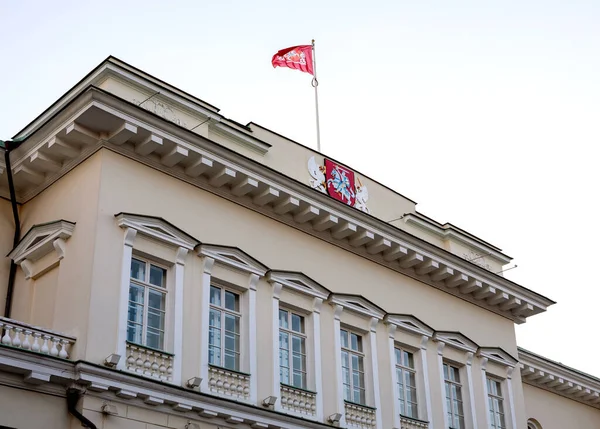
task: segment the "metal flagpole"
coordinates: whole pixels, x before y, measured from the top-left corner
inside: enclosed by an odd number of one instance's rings
[[[311,83],[315,90],[315,97],[316,119],[317,143],[317,149],[320,153],[321,150],[320,141],[320,130],[319,119],[318,96],[318,82],[317,77],[316,62],[315,41],[316,40],[312,39],[312,44],[313,66],[313,79]]]

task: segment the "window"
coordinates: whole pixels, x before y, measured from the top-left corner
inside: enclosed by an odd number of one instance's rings
[[[216,286],[211,285],[210,290],[209,337],[209,364],[220,366],[230,370],[239,371],[240,353],[240,298],[238,294]]]
[[[443,367],[446,395],[447,415],[447,422],[449,427],[455,429],[462,429],[465,427],[464,422],[463,403],[462,398],[459,370],[458,368],[445,363],[444,362]]]
[[[400,404],[400,413],[401,415],[413,418],[418,418],[416,388],[416,381],[414,365],[414,358],[413,354],[400,348],[395,348],[396,372],[398,395]]]
[[[362,337],[355,333],[342,329],[341,328],[340,333],[341,338],[342,372],[344,391],[344,399],[353,402],[360,404],[365,405],[365,393],[364,366],[363,362],[364,358],[362,343]]]
[[[501,389],[501,382],[488,376],[486,380],[487,384],[488,396],[490,419],[490,429],[504,429],[506,428],[503,404],[503,399]]]
[[[280,371],[280,382],[286,384],[299,388],[306,389],[306,367],[305,328],[304,317],[286,310],[279,309],[279,349]]]
[[[166,294],[166,269],[142,259],[132,258],[130,272],[127,333],[127,340],[134,343],[160,350],[164,349]]]

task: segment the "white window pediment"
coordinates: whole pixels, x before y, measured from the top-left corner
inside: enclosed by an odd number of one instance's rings
[[[459,332],[449,332],[436,332],[434,335],[434,340],[443,342],[448,346],[467,352],[475,353],[478,350],[479,346],[474,342]]]
[[[344,294],[332,294],[328,301],[332,304],[341,305],[345,310],[352,311],[361,315],[382,320],[386,313],[384,310],[360,295]]]
[[[385,318],[386,323],[395,325],[397,328],[413,334],[424,336],[431,338],[435,332],[433,329],[417,318],[411,315],[395,314],[388,314]]]
[[[327,299],[331,293],[330,291],[309,277],[304,274],[299,272],[283,271],[275,271],[271,270],[267,275],[267,280],[272,283],[276,282],[297,292],[319,298],[323,300]]]
[[[487,359],[503,366],[509,367],[513,367],[519,362],[514,357],[500,348],[494,347],[480,347],[477,352],[478,356],[487,358]]]
[[[59,220],[43,224],[33,226],[25,235],[14,249],[8,255],[16,264],[20,264],[26,260],[33,262],[37,261],[51,252],[56,250],[60,259],[64,258],[64,241],[71,237],[75,227],[75,223],[63,220]]]
[[[162,218],[151,216],[127,213],[120,213],[115,215],[118,225],[123,228],[131,228],[146,236],[156,240],[170,244],[177,247],[182,247],[189,250],[193,249],[199,244],[198,240],[181,230]]]
[[[202,256],[206,256],[226,265],[231,266],[245,272],[251,273],[260,276],[264,276],[268,269],[265,265],[250,256],[238,248],[234,247],[206,244],[202,244],[199,248],[198,254]]]

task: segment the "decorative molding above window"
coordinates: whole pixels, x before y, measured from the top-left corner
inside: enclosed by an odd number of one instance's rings
[[[182,247],[192,251],[200,242],[193,237],[176,227],[167,221],[159,217],[127,213],[122,212],[115,215],[118,225],[122,228],[131,228],[148,237],[178,247]]]
[[[434,329],[430,327],[421,321],[417,318],[411,315],[395,314],[387,314],[384,319],[386,323],[395,325],[398,328],[404,331],[418,335],[425,336],[431,338],[435,333]]]
[[[264,276],[269,269],[263,264],[250,256],[238,248],[234,247],[205,244],[199,245],[198,255],[209,257],[223,264],[228,265],[243,271],[261,276]]]
[[[330,296],[331,292],[326,288],[304,274],[299,272],[285,271],[276,271],[270,270],[267,275],[267,280],[272,283],[279,283],[282,285],[300,293],[326,300]]]
[[[362,296],[349,294],[332,294],[329,299],[330,303],[342,306],[345,309],[359,314],[364,316],[376,318],[381,320],[386,315],[385,311]]]
[[[511,356],[511,355],[500,348],[494,347],[480,347],[477,352],[477,355],[481,357],[487,358],[488,360],[507,367],[514,367],[518,362],[518,360]]]
[[[467,352],[474,353],[478,350],[479,346],[474,342],[462,334],[458,332],[439,331],[435,333],[433,338],[436,341],[442,342],[448,346]]]
[[[75,223],[63,220],[59,220],[43,224],[34,225],[25,235],[18,244],[8,255],[16,264],[20,264],[25,260],[29,260],[35,262],[53,251],[57,251],[61,260],[64,256],[64,241],[71,237],[75,227]],[[55,240],[62,240],[63,242],[59,242],[54,245]]]

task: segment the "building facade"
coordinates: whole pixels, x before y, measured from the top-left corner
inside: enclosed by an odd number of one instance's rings
[[[554,302],[503,277],[500,271],[512,260],[498,248],[451,224],[441,224],[417,212],[415,202],[334,160],[253,123],[242,125],[221,115],[218,109],[111,56],[20,132],[13,141],[4,143],[5,160],[0,163],[0,247],[7,257],[0,262],[0,299],[5,299],[5,317],[0,318],[0,425],[12,428],[94,428],[113,429],[204,428],[283,429],[336,427],[364,429],[600,428],[600,380],[517,347],[514,326],[547,309]]]

